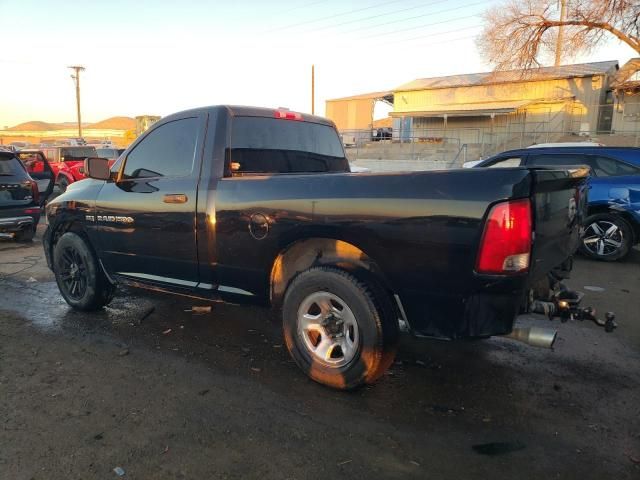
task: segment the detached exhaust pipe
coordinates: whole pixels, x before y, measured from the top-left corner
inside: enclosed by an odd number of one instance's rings
[[[531,346],[543,348],[552,348],[557,336],[557,331],[552,329],[533,327],[528,328],[513,328],[512,332],[504,336]]]

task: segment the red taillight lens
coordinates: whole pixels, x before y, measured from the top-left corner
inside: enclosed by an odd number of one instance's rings
[[[274,113],[275,118],[281,119],[296,120],[302,120],[302,116],[301,114],[297,112],[293,112],[285,110],[276,110]]]
[[[480,245],[476,267],[477,273],[490,274],[512,274],[527,271],[529,267],[532,238],[532,223],[531,202],[527,199],[499,203],[493,206],[488,216]]]
[[[37,183],[33,180],[31,180],[32,196],[35,203],[39,203],[39,191]]]

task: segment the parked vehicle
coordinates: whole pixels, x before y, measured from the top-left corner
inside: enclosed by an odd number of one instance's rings
[[[15,154],[23,164],[29,175],[36,183],[38,187],[40,205],[44,206],[47,200],[53,192],[55,173],[44,155],[41,151],[19,151]]]
[[[105,158],[111,161],[115,162],[119,158],[120,154],[124,152],[124,149],[119,149],[111,147],[105,148],[107,147],[99,147],[95,150],[97,150],[97,157]]]
[[[44,154],[54,171],[55,175],[55,184],[58,188],[60,192],[65,192],[67,188],[71,183],[85,178],[83,167],[85,158],[98,156],[96,149],[92,146],[57,146],[39,149],[27,149],[21,151],[31,153],[36,152],[40,152]]]
[[[38,183],[31,178],[24,165],[13,151],[0,151],[0,234],[6,235],[10,233],[16,241],[27,242],[32,241],[41,213],[41,202],[44,201],[52,188],[53,180],[52,173],[49,173],[49,185],[42,185],[44,198],[40,198]],[[47,169],[42,166],[43,176]]]
[[[580,240],[580,226],[585,210],[586,169],[479,169],[381,174],[352,174],[334,123],[322,118],[293,112],[258,108],[217,106],[186,111],[163,118],[138,138],[110,169],[105,159],[88,158],[84,165],[90,179],[79,183],[48,204],[44,250],[63,298],[76,310],[94,310],[110,303],[118,283],[197,298],[269,305],[281,312],[286,345],[293,359],[314,381],[345,390],[378,380],[393,360],[401,325],[417,335],[453,339],[512,334],[530,344],[551,346],[556,333],[543,329],[521,330],[513,327],[518,311],[528,307],[529,291],[539,282],[547,284],[550,272],[566,272]]]
[[[512,167],[521,166],[532,167],[543,166],[586,165],[590,167],[588,217],[585,221],[584,233],[580,249],[585,256],[599,260],[612,261],[624,258],[630,251],[632,246],[640,242],[640,148],[591,146],[591,147],[572,146],[570,147],[547,147],[507,151],[481,162],[477,167]]]

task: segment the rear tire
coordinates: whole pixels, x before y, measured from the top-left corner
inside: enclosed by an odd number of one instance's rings
[[[397,347],[399,329],[394,307],[388,294],[381,288],[371,282],[365,283],[350,273],[333,267],[314,267],[300,274],[293,280],[286,293],[283,304],[283,328],[286,345],[296,364],[314,381],[333,388],[347,390],[372,383],[382,376],[394,360]]]
[[[73,232],[67,232],[60,237],[53,249],[53,268],[57,284],[62,295],[67,303],[75,309],[86,311],[98,310],[108,304],[113,298],[115,291],[115,286],[111,284],[102,271],[95,254],[84,238]]]
[[[58,189],[60,194],[65,193],[65,192],[69,185],[69,182],[66,177],[61,177],[57,183]]]
[[[14,240],[21,243],[28,243],[32,242],[36,233],[36,226],[30,226],[18,231],[14,235]]]
[[[585,221],[585,231],[580,246],[580,252],[587,257],[603,261],[615,261],[624,258],[629,252],[633,244],[633,232],[629,224],[622,218],[615,214],[598,214],[588,217]]]

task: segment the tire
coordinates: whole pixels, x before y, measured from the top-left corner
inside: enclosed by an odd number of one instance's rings
[[[333,267],[314,267],[300,274],[292,281],[286,292],[282,308],[284,338],[290,354],[298,366],[314,381],[336,389],[348,390],[372,383],[382,376],[394,360],[397,347],[399,331],[397,318],[389,295],[373,281],[365,283],[350,273]]]
[[[92,249],[82,237],[72,232],[67,232],[60,237],[53,249],[53,267],[57,285],[66,302],[75,309],[85,311],[93,311],[102,308],[112,300],[115,292],[115,286],[110,283],[103,272]]]
[[[27,227],[23,229],[16,232],[14,236],[14,240],[21,243],[28,243],[32,242],[36,233],[36,229],[35,225],[30,227]]]
[[[60,179],[57,183],[59,191],[60,194],[65,193],[65,192],[69,185],[69,182],[67,178],[63,176]]]
[[[613,214],[596,214],[585,219],[585,230],[580,247],[580,252],[587,257],[603,261],[615,261],[624,258],[629,252],[633,244],[633,232],[629,224],[622,218]]]

